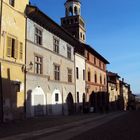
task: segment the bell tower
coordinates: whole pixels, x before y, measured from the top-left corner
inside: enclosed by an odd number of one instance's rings
[[[61,18],[61,26],[64,28],[76,38],[83,43],[87,42],[86,41],[86,35],[85,24],[83,18],[81,16],[81,4],[79,0],[67,0],[65,4],[64,3],[65,7],[65,17]]]

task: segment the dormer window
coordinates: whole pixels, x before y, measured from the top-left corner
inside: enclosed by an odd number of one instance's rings
[[[15,4],[15,0],[9,0],[9,3],[13,8]]]

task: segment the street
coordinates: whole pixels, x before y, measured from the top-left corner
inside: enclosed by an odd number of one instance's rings
[[[140,122],[139,117],[140,119],[140,112],[138,111],[134,111],[132,112],[117,112],[105,114],[97,114],[81,116],[75,116],[71,118],[69,118],[65,117],[61,119],[61,117],[58,119],[60,124],[47,126],[40,129],[38,129],[31,131],[23,131],[23,132],[7,136],[1,137],[1,139],[0,140],[13,140],[17,139],[22,140],[87,140],[135,140],[139,140],[140,138],[140,131],[139,126]],[[43,125],[42,121],[41,123],[36,126]],[[77,118],[82,117],[81,120]],[[31,128],[31,126],[28,127]],[[52,122],[53,124],[53,119]]]

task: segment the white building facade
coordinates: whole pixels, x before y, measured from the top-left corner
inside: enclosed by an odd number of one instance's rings
[[[76,53],[75,54],[75,68],[76,78],[75,76],[76,80],[76,97],[77,109],[76,107],[77,111],[77,112],[81,112],[83,109],[83,108],[85,101],[85,92],[86,94],[85,87],[85,64],[86,66],[85,61],[85,57],[80,54]]]
[[[70,40],[69,38],[71,38],[68,33],[66,33],[63,29],[44,14],[35,7],[31,6],[27,6],[27,30],[26,53],[26,107],[27,117],[31,117],[41,115],[49,115],[70,114],[74,112],[75,108],[75,84],[74,53],[74,49],[70,42],[69,44],[65,38],[66,37]],[[64,36],[59,35],[60,31]]]

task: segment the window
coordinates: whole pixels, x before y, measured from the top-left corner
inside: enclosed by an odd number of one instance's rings
[[[7,56],[10,57],[17,58],[18,56],[18,43],[17,45],[18,41],[16,39],[8,36],[7,39]]]
[[[87,60],[89,60],[89,52],[87,52]]]
[[[39,45],[42,45],[42,30],[41,30],[36,27],[35,28],[35,43]]]
[[[54,37],[53,44],[54,48],[54,52],[59,53],[59,40],[55,38]]]
[[[77,103],[79,103],[79,92],[77,92]]]
[[[59,100],[59,94],[57,92],[55,95],[55,102],[58,102]]]
[[[83,70],[83,80],[85,80],[85,70]]]
[[[94,63],[96,66],[96,57],[94,57]]]
[[[43,66],[42,67],[43,63],[42,65],[43,61],[42,57],[38,56],[35,56],[35,73],[38,74],[42,74],[42,70]]]
[[[68,69],[68,82],[72,82],[72,70],[70,69]]]
[[[14,7],[15,3],[15,0],[9,0],[9,4]]]
[[[90,74],[90,69],[88,72],[88,81],[92,80],[89,78],[91,77]]]
[[[79,78],[79,70],[77,66],[76,68],[76,76],[78,80]]]
[[[70,60],[71,58],[71,47],[69,46],[67,46],[67,56]]]
[[[102,75],[100,75],[100,84],[102,84]]]
[[[79,14],[78,13],[77,7],[75,5],[74,10],[75,15]]]
[[[101,61],[99,59],[99,68],[101,68]]]
[[[22,60],[23,58],[23,43],[20,42],[19,51],[19,59]]]
[[[80,36],[82,39],[82,32],[80,32]]]
[[[83,34],[83,40],[85,40],[85,36]]]
[[[54,65],[54,79],[58,81],[60,80],[60,66],[58,65]]]
[[[95,83],[97,83],[97,76],[96,72],[94,76],[95,79]]]

